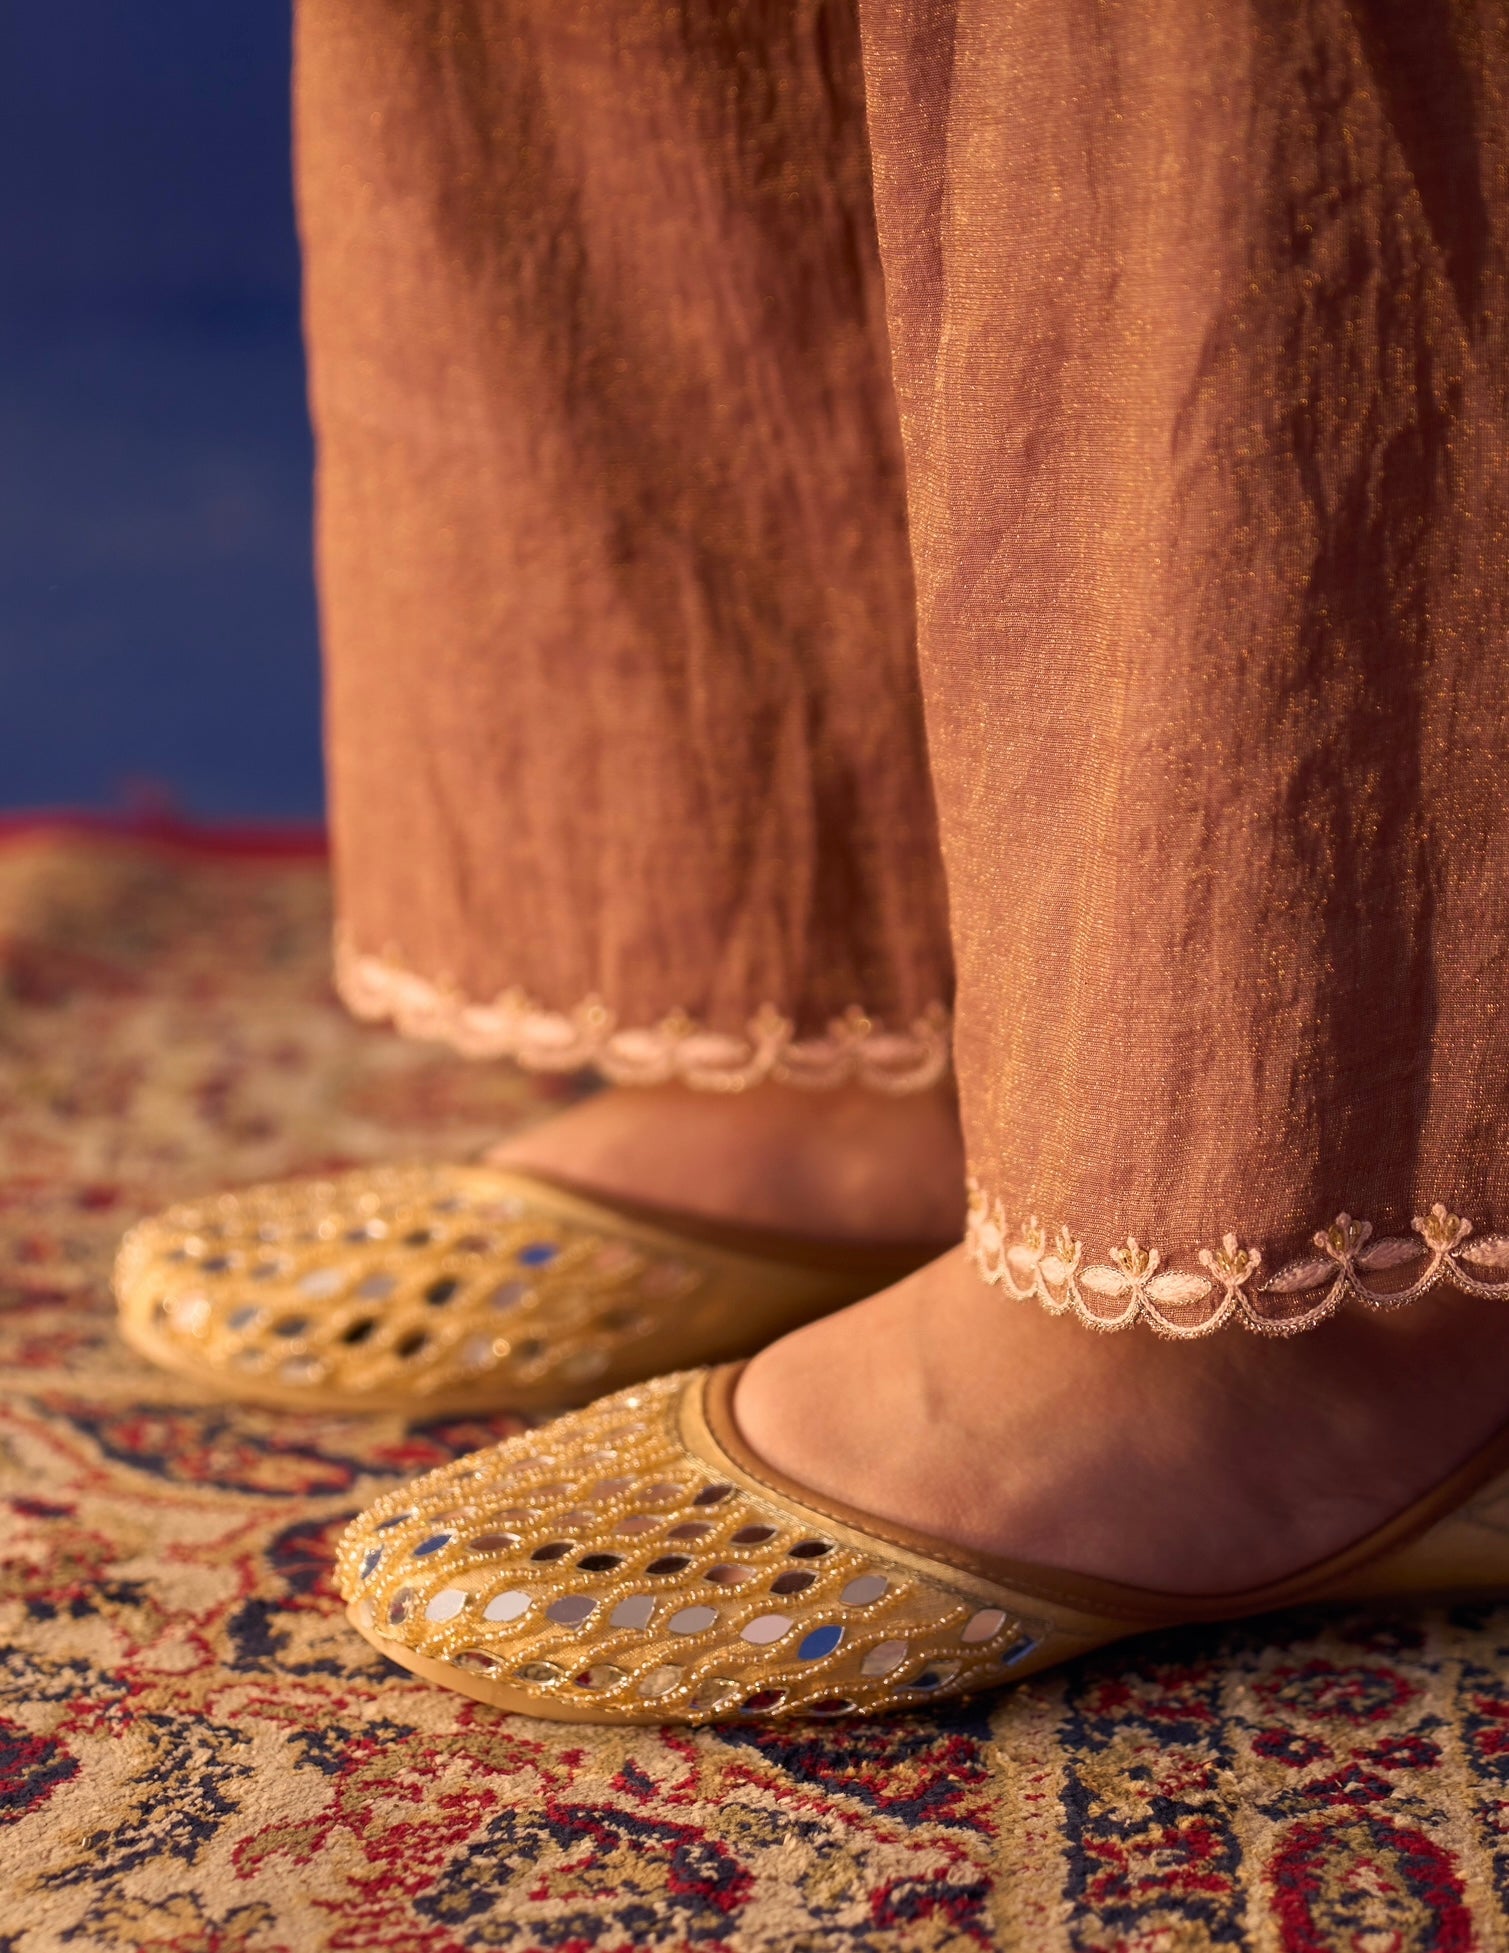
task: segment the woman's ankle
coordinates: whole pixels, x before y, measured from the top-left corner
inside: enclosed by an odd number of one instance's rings
[[[950,1242],[962,1234],[965,1168],[956,1103],[948,1086],[896,1097],[852,1085],[818,1092],[768,1083],[739,1094],[711,1093],[674,1085],[611,1088],[501,1144],[488,1156],[498,1164],[552,1174],[600,1193],[755,1227],[836,1240]]]
[[[1177,1593],[1233,1592],[1284,1576],[1338,1550],[1407,1506],[1482,1444],[1509,1413],[1509,1318],[1460,1296],[1431,1296],[1393,1319],[1355,1312],[1298,1338],[1272,1342],[1231,1327],[1200,1343],[1171,1343],[1138,1328],[1105,1336],[984,1287],[955,1253],[887,1292],[786,1338],[754,1359],[741,1383],[735,1410],[749,1444],[772,1465],[820,1493],[976,1549]]]

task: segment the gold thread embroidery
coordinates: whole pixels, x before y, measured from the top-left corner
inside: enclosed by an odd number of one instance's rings
[[[894,1096],[924,1090],[944,1077],[950,1062],[950,1017],[944,1005],[934,1003],[904,1032],[885,1030],[855,1005],[831,1022],[824,1036],[798,1038],[791,1021],[769,1003],[756,1012],[742,1036],[709,1030],[679,1011],[651,1027],[623,1027],[606,1003],[591,997],[568,1012],[547,1011],[516,988],[482,1004],[406,969],[390,958],[363,954],[338,935],[335,946],[335,987],[352,1013],[366,1021],[391,1021],[404,1035],[448,1043],[469,1057],[511,1059],[530,1070],[567,1072],[591,1066],[614,1084],[655,1084],[677,1081],[700,1090],[738,1092],[764,1080],[825,1090],[851,1081]]]
[[[1196,1256],[1205,1273],[1165,1267],[1161,1250],[1143,1247],[1133,1238],[1109,1252],[1106,1262],[1086,1264],[1084,1244],[1063,1226],[1050,1230],[1033,1215],[1012,1236],[1002,1205],[971,1179],[965,1250],[987,1283],[1003,1287],[1018,1300],[1036,1299],[1054,1313],[1071,1312],[1090,1327],[1113,1331],[1142,1320],[1161,1335],[1185,1339],[1208,1335],[1234,1319],[1257,1333],[1283,1337],[1301,1332],[1332,1316],[1349,1297],[1380,1311],[1404,1306],[1443,1282],[1480,1298],[1509,1299],[1509,1235],[1492,1234],[1471,1239],[1472,1224],[1436,1202],[1427,1215],[1414,1217],[1411,1236],[1374,1237],[1371,1223],[1342,1214],[1312,1237],[1318,1253],[1288,1262],[1265,1280],[1263,1252],[1228,1232],[1219,1249],[1201,1248]],[[1282,1314],[1282,1298],[1292,1298],[1300,1305]]]

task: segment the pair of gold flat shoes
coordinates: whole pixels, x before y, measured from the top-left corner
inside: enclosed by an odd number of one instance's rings
[[[152,1361],[240,1398],[324,1410],[400,1409],[441,1414],[598,1401],[384,1496],[350,1524],[339,1549],[337,1579],[354,1625],[379,1650],[418,1675],[509,1711],[562,1720],[624,1724],[838,1717],[900,1709],[1026,1677],[1086,1651],[1146,1630],[1306,1604],[1509,1591],[1509,1430],[1396,1519],[1325,1563],[1253,1592],[1202,1599],[1153,1593],[1040,1566],[992,1559],[830,1502],[772,1472],[742,1443],[730,1409],[740,1357],[798,1325],[900,1278],[931,1250],[833,1250],[684,1221],[585,1196],[535,1177],[479,1166],[415,1166],[264,1187],[174,1209],[135,1228],[122,1245],[116,1279],[125,1337]]]

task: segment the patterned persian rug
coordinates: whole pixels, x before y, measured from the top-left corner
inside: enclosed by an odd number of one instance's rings
[[[726,1948],[804,1953],[1001,1948],[1028,1953],[1463,1953],[1509,1947],[1509,1609],[1278,1620],[1148,1641],[1000,1697],[869,1727],[599,1733],[503,1717],[404,1677],[348,1631],[327,1583],[333,1537],[354,1508],[403,1477],[513,1429],[507,1419],[422,1425],[279,1415],[209,1403],[131,1357],[113,1337],[106,1276],[120,1229],[169,1197],[269,1175],[384,1157],[465,1153],[570,1092],[355,1026],[335,1006],[326,982],[327,892],[319,860],[21,831],[0,843],[0,1506],[0,1807],[5,1849],[0,1953],[147,1948],[156,1953],[573,1953]]]

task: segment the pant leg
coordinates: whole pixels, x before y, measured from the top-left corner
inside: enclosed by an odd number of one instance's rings
[[[906,455],[923,674],[958,967],[956,1051],[976,1195],[971,1247],[989,1277],[1103,1320],[1146,1314],[1189,1330],[1233,1307],[1288,1329],[1359,1287],[1399,1293],[1436,1278],[1504,1285],[1509,1249],[1484,1238],[1509,1223],[1509,652],[1509,252],[1509,15],[1488,0],[970,0],[862,0],[874,184]]]
[[[702,0],[300,0],[297,41],[298,177],[319,472],[319,556],[342,986],[356,1008],[485,1052],[556,1066],[596,1057],[612,1075],[736,1085],[767,1073],[920,1085],[942,1070],[952,969],[921,714],[898,430],[888,368],[851,0],[715,8]]]

